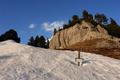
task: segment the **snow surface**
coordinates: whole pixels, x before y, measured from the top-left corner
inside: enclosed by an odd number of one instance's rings
[[[75,59],[77,56],[77,52],[75,51],[66,51],[50,50],[39,48],[37,48],[21,44],[16,43],[12,41],[6,41],[0,43],[0,80],[120,80],[120,60],[110,58],[99,55],[88,53],[82,52],[81,57],[83,60],[83,65],[81,66],[77,66],[77,62],[76,64]]]

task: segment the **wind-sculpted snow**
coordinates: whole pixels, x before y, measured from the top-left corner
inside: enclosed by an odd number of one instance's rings
[[[26,45],[20,44],[15,43],[11,41],[8,41],[0,43],[0,80],[120,80],[120,60],[110,58],[99,55],[88,53],[83,52],[81,53],[81,57],[83,61],[82,66],[77,66],[77,62],[76,64],[75,59],[77,56],[77,52],[75,51],[65,51],[51,50],[39,48],[31,47]]]

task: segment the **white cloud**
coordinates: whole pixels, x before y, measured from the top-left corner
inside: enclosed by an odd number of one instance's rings
[[[34,24],[30,24],[29,27],[31,29],[33,29],[37,26]]]
[[[47,31],[53,31],[55,27],[57,29],[62,27],[65,22],[63,21],[55,21],[51,23],[49,22],[45,22],[42,24],[43,28]]]

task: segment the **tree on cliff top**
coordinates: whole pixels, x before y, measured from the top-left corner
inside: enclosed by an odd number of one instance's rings
[[[87,21],[88,22],[92,22],[93,20],[93,15],[88,12],[89,11],[84,10],[82,14],[83,20]]]
[[[100,24],[107,24],[108,19],[107,18],[104,14],[100,14],[98,12],[95,16],[95,21]]]
[[[108,24],[106,28],[109,34],[113,36],[118,37],[120,38],[120,27],[114,19],[110,18],[111,22],[110,20],[110,24]]]

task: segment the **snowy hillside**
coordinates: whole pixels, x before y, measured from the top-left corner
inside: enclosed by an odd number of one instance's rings
[[[83,66],[77,66],[75,59],[77,56],[77,52],[75,51],[63,51],[53,50],[49,50],[38,48],[33,47],[21,44],[16,43],[12,41],[6,41],[0,43],[0,80],[120,80],[120,60],[112,59],[113,58],[104,57],[100,55],[93,54],[87,53],[82,52],[82,54],[81,56],[83,60]]]

